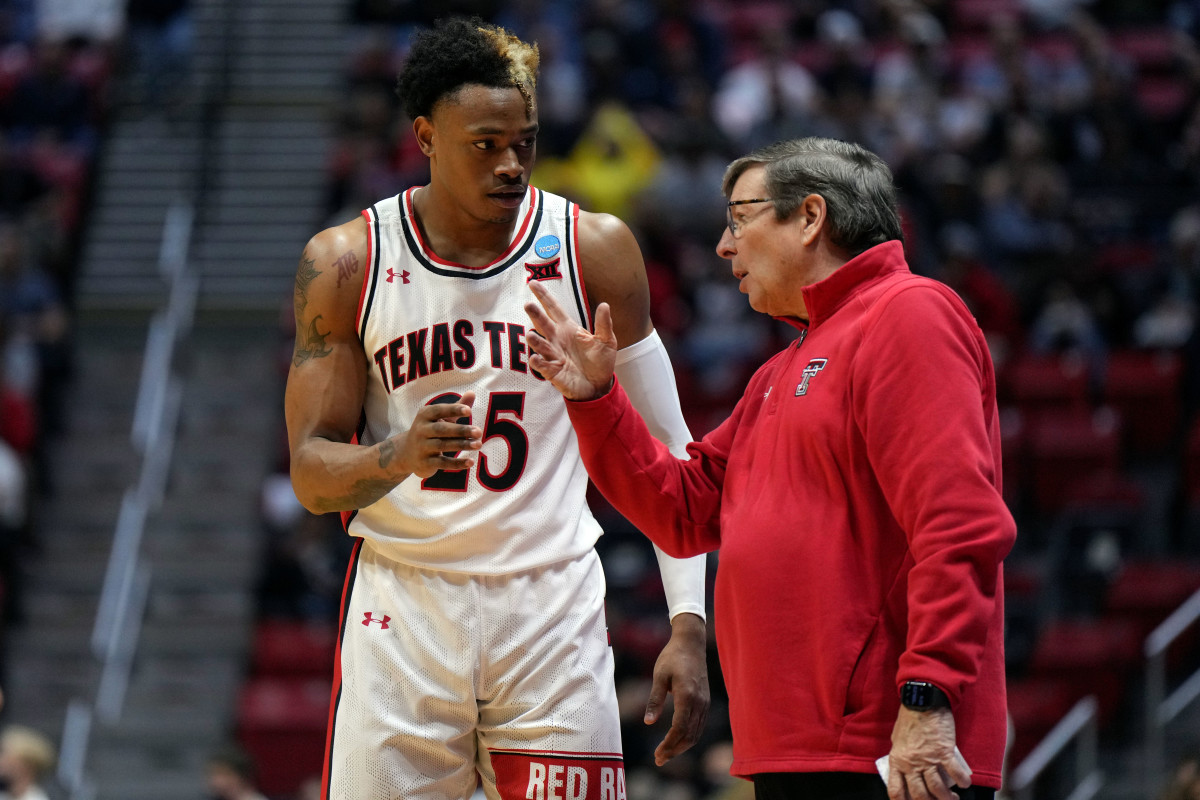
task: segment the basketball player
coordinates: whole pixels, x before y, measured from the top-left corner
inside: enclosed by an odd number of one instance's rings
[[[301,502],[314,513],[340,511],[356,543],[347,577],[323,781],[325,798],[463,798],[475,791],[478,773],[488,798],[624,798],[625,790],[612,661],[603,609],[605,585],[594,544],[601,532],[585,503],[586,476],[559,392],[528,367],[524,302],[530,281],[541,283],[588,328],[598,303],[608,302],[622,342],[620,376],[664,443],[681,455],[688,440],[667,355],[652,327],[644,266],[635,239],[624,223],[528,186],[538,127],[535,87],[538,50],[499,28],[456,18],[417,35],[397,85],[419,145],[430,160],[431,182],[375,204],[354,221],[318,233],[303,251],[295,283],[296,342],[286,399],[293,485]],[[669,691],[675,700],[671,728],[654,755],[659,764],[692,746],[708,708],[702,560],[675,561],[659,554],[673,632],[657,663],[645,721],[657,720]]]

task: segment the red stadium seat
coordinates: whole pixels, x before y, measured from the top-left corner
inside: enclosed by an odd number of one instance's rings
[[[1017,509],[1024,495],[1025,485],[1022,466],[1026,461],[1027,431],[1024,418],[1016,408],[1006,407],[1000,409],[1001,447],[1002,461],[1002,486],[1004,499],[1011,509]]]
[[[305,779],[321,774],[323,763],[331,687],[329,681],[319,679],[270,677],[252,679],[244,685],[240,693],[236,713],[237,738],[258,766],[258,780],[261,791],[270,796],[291,795]]]
[[[314,677],[328,678],[332,672],[337,633],[335,625],[316,625],[304,621],[282,620],[265,620],[256,626],[253,642],[252,669],[256,676],[287,675],[303,675]]]
[[[1175,33],[1168,25],[1150,27],[1132,28],[1112,31],[1110,38],[1110,42],[1113,49],[1130,59],[1139,71],[1165,70],[1170,69],[1175,59]]]
[[[994,17],[1001,15],[1008,17],[1018,18],[1023,14],[1020,0],[952,0],[950,7],[950,27],[957,31],[986,31]]]
[[[1142,455],[1156,454],[1164,451],[1178,438],[1182,409],[1182,393],[1183,359],[1178,353],[1126,350],[1112,353],[1108,360],[1104,389],[1104,400],[1121,413],[1127,452]]]
[[[1084,410],[1067,410],[1041,413],[1030,421],[1027,442],[1029,474],[1034,502],[1041,511],[1057,511],[1077,500],[1080,487],[1116,473],[1119,461],[1121,423],[1118,415],[1110,409],[1101,409],[1095,412]]]
[[[1088,373],[1083,359],[1073,356],[1055,357],[1026,354],[1015,358],[1006,366],[1001,381],[1000,389],[1003,399],[1014,405],[1027,417],[1047,410],[1054,411],[1066,409],[1078,410],[1087,408],[1089,401]]]
[[[1129,679],[1140,664],[1142,640],[1135,625],[1126,621],[1109,619],[1058,619],[1047,624],[1040,633],[1031,658],[1030,675],[1070,682],[1070,704],[1087,695],[1097,696],[1101,726],[1111,722],[1119,710]]]
[[[1148,560],[1126,563],[1112,581],[1106,599],[1107,617],[1133,622],[1143,638],[1200,588],[1200,563],[1178,561]]]
[[[1161,120],[1171,118],[1185,109],[1191,94],[1190,86],[1182,77],[1171,75],[1143,75],[1138,78],[1136,84],[1136,97],[1141,110],[1152,119]]]
[[[1007,687],[1007,701],[1015,735],[1008,758],[1010,769],[1020,763],[1070,709],[1077,698],[1068,680],[1043,677],[1032,677],[1010,682]]]

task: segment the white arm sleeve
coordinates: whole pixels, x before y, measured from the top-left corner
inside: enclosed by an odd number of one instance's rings
[[[626,393],[654,436],[666,445],[675,457],[687,460],[686,445],[692,438],[683,417],[671,362],[658,334],[654,330],[650,336],[617,352],[615,371]],[[707,556],[701,555],[685,559],[676,559],[665,554],[655,544],[654,548],[658,561],[670,618],[682,613],[693,613],[705,619],[705,587]]]

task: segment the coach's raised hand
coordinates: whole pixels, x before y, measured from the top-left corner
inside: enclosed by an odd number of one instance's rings
[[[612,387],[617,348],[609,305],[602,302],[596,309],[595,334],[590,333],[571,319],[555,299],[536,280],[528,284],[538,301],[525,303],[525,309],[536,329],[527,334],[526,341],[533,353],[528,362],[569,400],[591,400],[604,395]]]

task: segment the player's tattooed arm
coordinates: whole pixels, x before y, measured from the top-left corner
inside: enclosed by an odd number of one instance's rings
[[[387,475],[380,477],[368,477],[357,480],[344,495],[333,497],[322,497],[317,500],[322,506],[330,510],[339,510],[347,508],[362,508],[375,502],[392,490],[399,483],[396,475]],[[377,466],[386,472],[399,453],[395,443],[392,439],[386,439],[377,446]]]
[[[308,292],[312,281],[322,272],[314,268],[315,259],[310,257],[307,246],[301,257],[296,277],[294,293],[294,303],[296,318],[300,319],[308,303]]]
[[[347,494],[339,497],[317,497],[316,501],[321,509],[327,512],[353,508],[357,509],[365,507],[375,502],[390,492],[396,485],[396,481],[384,479],[361,479],[352,486]]]
[[[325,343],[330,331],[322,329],[322,315],[318,314],[310,320],[306,320],[305,312],[309,303],[309,294],[313,281],[324,272],[315,268],[315,260],[307,246],[301,256],[296,275],[294,293],[294,306],[297,331],[293,361],[296,368],[313,358],[322,358],[331,354],[333,350]]]
[[[293,360],[294,365],[298,367],[310,359],[315,358],[322,358],[331,354],[332,350],[326,343],[329,332],[322,333],[320,329],[321,315],[317,315],[309,324],[307,329],[302,332],[298,332]]]

